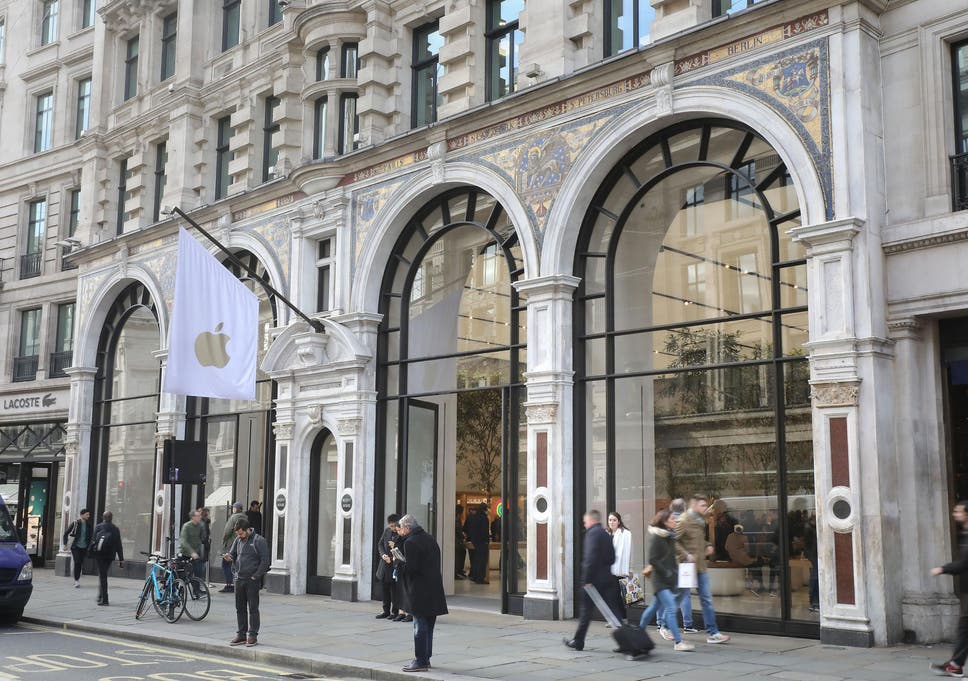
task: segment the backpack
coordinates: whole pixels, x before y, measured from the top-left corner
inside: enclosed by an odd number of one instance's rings
[[[94,534],[90,549],[92,553],[103,555],[110,553],[113,546],[113,539],[111,533],[107,527],[99,525]]]

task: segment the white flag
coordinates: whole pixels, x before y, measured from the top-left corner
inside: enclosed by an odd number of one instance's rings
[[[255,400],[259,299],[183,228],[179,229],[174,305],[169,334],[169,354],[163,389],[170,393],[231,399]]]

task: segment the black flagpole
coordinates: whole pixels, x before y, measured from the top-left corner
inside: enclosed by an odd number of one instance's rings
[[[244,270],[263,286],[269,293],[277,298],[311,326],[315,332],[325,333],[325,328],[321,322],[308,316],[298,308],[286,297],[261,278],[258,273],[240,260],[220,242],[178,207],[171,208],[171,213],[176,214],[186,221],[220,249],[230,260],[234,264]]]

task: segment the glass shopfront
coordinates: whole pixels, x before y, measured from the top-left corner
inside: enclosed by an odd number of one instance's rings
[[[810,586],[817,567],[811,421],[809,395],[807,288],[804,250],[786,234],[801,221],[797,195],[788,171],[775,151],[752,130],[730,121],[693,121],[646,139],[623,158],[598,191],[582,225],[575,273],[582,280],[576,299],[576,452],[584,480],[576,486],[582,507],[619,512],[633,534],[632,571],[640,572],[648,556],[646,528],[653,514],[678,498],[701,494],[709,497],[708,538],[716,549],[709,573],[720,627],[816,635],[817,599]]]

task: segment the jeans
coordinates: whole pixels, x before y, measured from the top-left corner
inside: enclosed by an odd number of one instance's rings
[[[395,616],[399,614],[399,605],[397,599],[397,595],[395,591],[395,583],[392,581],[382,581],[382,608],[384,614]]]
[[[690,590],[686,589],[687,590],[680,590],[678,600],[679,606],[683,619],[683,628],[693,628],[692,607]]]
[[[232,587],[234,579],[233,577],[232,568],[233,563],[231,561],[227,561],[223,559],[222,562],[222,569],[226,587]]]
[[[415,660],[419,666],[429,666],[432,652],[433,633],[437,616],[424,617],[415,615],[413,616],[414,632],[414,642]]]
[[[697,589],[699,594],[703,616],[703,621],[707,632],[711,637],[719,633],[715,617],[715,612],[712,603],[712,597],[708,572],[697,572]],[[680,589],[678,598],[681,602],[684,598],[688,597],[689,589]],[[692,624],[684,622],[684,626],[688,628]]]
[[[194,574],[197,577],[202,581],[207,582],[207,561],[199,560],[193,562]]]
[[[235,596],[238,628],[237,633],[242,636],[256,637],[259,633],[260,623],[259,602],[260,580],[247,579],[241,580],[235,582]]]
[[[107,604],[108,602],[108,573],[113,559],[96,557],[96,561],[99,580],[99,588],[97,602]]]
[[[86,558],[87,549],[72,547],[71,551],[73,558],[73,577],[75,581],[79,580],[82,572],[84,559]]]
[[[663,589],[655,593],[652,603],[648,607],[643,613],[640,622],[640,628],[645,629],[654,613],[659,610],[658,621],[662,624],[672,633],[674,641],[677,643],[681,641],[681,636],[678,628],[676,607],[675,602],[676,597],[671,589]]]
[[[955,647],[951,658],[951,662],[959,667],[963,667],[968,656],[968,615],[962,615],[959,620],[958,632]]]

